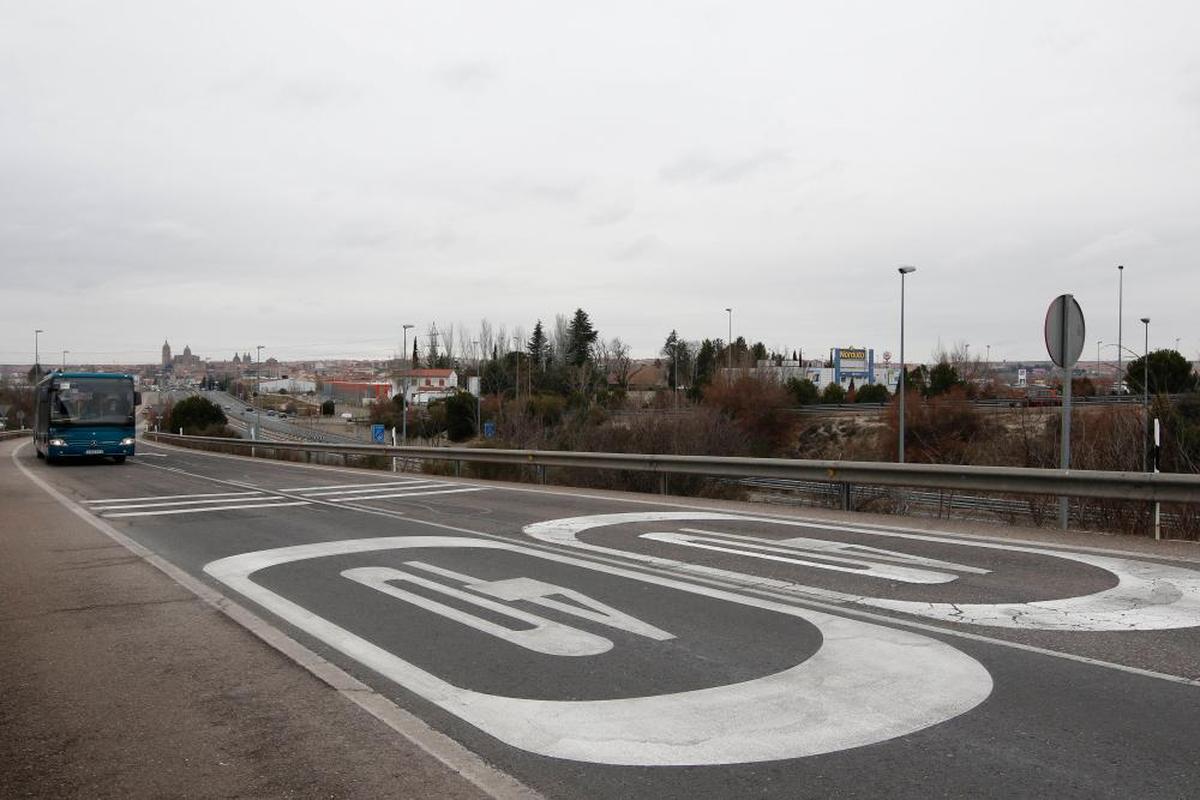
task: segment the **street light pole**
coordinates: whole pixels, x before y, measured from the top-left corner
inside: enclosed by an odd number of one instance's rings
[[[916,266],[902,266],[897,268],[901,278],[900,351],[900,379],[898,383],[899,406],[898,451],[898,463],[905,463],[905,437],[906,413],[905,408],[906,398],[905,331],[905,281],[906,275],[916,271]]]
[[[34,373],[35,381],[41,377],[40,368],[39,339],[40,333],[45,332],[43,329],[35,329],[35,356]]]
[[[256,346],[257,354],[256,383],[256,388],[255,392],[256,398],[255,406],[256,412],[256,427],[255,434],[253,438],[257,439],[261,437],[261,368],[262,364],[261,351],[265,346],[259,345]]]
[[[476,393],[477,403],[477,436],[482,435],[481,418],[481,405],[482,383],[481,367],[480,346],[481,342],[477,340],[472,340],[472,352],[475,362],[475,368],[478,385],[478,389]]]
[[[1145,334],[1143,360],[1144,365],[1143,392],[1144,427],[1143,436],[1143,472],[1149,471],[1148,460],[1149,413],[1148,400],[1148,330],[1150,318],[1144,317],[1139,321],[1143,322]]]
[[[726,311],[728,315],[728,338],[727,345],[728,365],[729,375],[728,379],[731,383],[733,378],[732,371],[732,357],[733,353],[732,328],[732,308],[727,306]]]
[[[65,373],[65,368],[66,364],[65,359],[66,355],[71,351],[67,350],[62,350],[62,358],[61,371]]]
[[[1102,344],[1103,344],[1102,340],[1097,340],[1097,354],[1095,370],[1098,380],[1100,375],[1101,349]]]
[[[1124,383],[1123,366],[1123,337],[1122,333],[1123,329],[1123,265],[1118,265],[1119,277],[1119,295],[1118,318],[1117,369],[1117,394],[1123,394],[1121,390]]]
[[[409,379],[410,375],[413,370],[413,364],[407,349],[407,331],[415,326],[411,324],[402,324],[403,335],[403,340],[402,349],[409,364],[408,368],[405,372],[403,381],[402,424],[402,446],[407,444],[407,424],[409,391]]]

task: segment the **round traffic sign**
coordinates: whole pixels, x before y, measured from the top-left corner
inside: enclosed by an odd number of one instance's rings
[[[1046,313],[1044,331],[1047,350],[1053,362],[1059,367],[1070,368],[1076,364],[1082,352],[1086,334],[1083,313],[1073,295],[1063,294],[1053,300]]]

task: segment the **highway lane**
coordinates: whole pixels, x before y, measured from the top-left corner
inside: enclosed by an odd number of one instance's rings
[[[1077,551],[997,547],[991,542],[817,521],[803,515],[769,515],[743,503],[691,508],[659,500],[262,462],[142,445],[138,464],[47,468],[23,449],[23,464],[126,535],[271,619],[286,632],[548,796],[1001,796],[1188,796],[1200,790],[1196,760],[1187,745],[1200,730],[1200,686],[1130,672],[1117,665],[1194,678],[1200,652],[1192,585],[1198,567]],[[1099,665],[1013,646],[1013,642],[1111,662]]]

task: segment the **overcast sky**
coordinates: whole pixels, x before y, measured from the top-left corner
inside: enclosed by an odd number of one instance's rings
[[[28,363],[39,327],[44,362],[125,360],[156,361],[162,340],[215,359],[266,344],[264,356],[389,356],[399,348],[401,322],[523,325],[585,307],[603,336],[624,338],[638,355],[653,355],[672,327],[688,338],[726,336],[726,307],[732,305],[734,334],[790,350],[858,345],[899,352],[899,263],[919,267],[908,281],[908,355],[915,360],[960,340],[995,358],[1045,358],[1041,320],[1052,297],[1073,291],[1087,316],[1089,361],[1099,340],[1116,341],[1117,263],[1125,269],[1125,343],[1141,351],[1141,316],[1151,316],[1151,347],[1175,345],[1196,359],[1200,338],[1200,9],[1194,2],[703,3],[687,2],[39,2],[3,0],[0,16],[0,362]]]

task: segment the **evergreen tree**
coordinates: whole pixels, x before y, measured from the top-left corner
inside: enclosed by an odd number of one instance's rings
[[[705,339],[701,344],[696,358],[694,383],[689,390],[689,395],[698,400],[704,387],[710,383],[717,367],[718,344],[710,339]]]
[[[549,354],[549,343],[544,331],[542,321],[539,319],[536,323],[532,333],[531,337],[527,343],[527,351],[532,362],[534,362],[540,369],[544,370]]]
[[[568,336],[567,363],[572,366],[580,367],[592,360],[592,346],[598,337],[598,333],[594,328],[588,315],[582,308],[578,308],[568,326]]]
[[[758,361],[767,360],[768,352],[766,346],[761,341],[755,343],[752,347],[750,351],[756,366]]]
[[[418,369],[420,365],[418,351],[418,343],[414,337],[411,361],[411,369]]]

